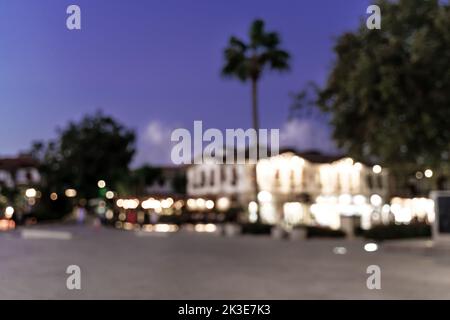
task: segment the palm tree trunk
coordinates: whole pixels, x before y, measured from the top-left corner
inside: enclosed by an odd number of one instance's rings
[[[259,127],[259,123],[258,104],[258,98],[257,83],[257,79],[252,79],[252,113],[253,127],[258,133]],[[259,142],[259,138],[257,138],[257,145]]]
[[[259,158],[259,126],[258,103],[257,79],[252,79],[252,115],[253,127],[256,132],[256,162],[253,169],[253,175],[252,179],[253,181],[254,197],[255,201],[258,205],[257,210],[257,223],[261,222],[259,203],[257,197],[259,192],[259,188],[257,180],[257,165]]]

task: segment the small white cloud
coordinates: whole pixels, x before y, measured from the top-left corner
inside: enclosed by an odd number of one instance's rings
[[[147,126],[145,134],[144,139],[150,143],[153,144],[159,145],[163,143],[164,139],[164,137],[167,133],[168,129],[163,126],[163,124],[157,121],[152,121]]]
[[[159,165],[170,164],[170,156],[172,145],[171,139],[171,134],[174,128],[158,120],[152,120],[138,135],[137,150],[137,154],[134,161],[134,165],[138,166],[146,163],[150,164]]]
[[[299,119],[292,119],[284,124],[280,131],[280,147],[289,147],[294,148],[300,151],[315,150],[330,154],[337,153],[338,149],[331,137],[331,129],[327,124],[321,121],[309,119],[305,120]]]

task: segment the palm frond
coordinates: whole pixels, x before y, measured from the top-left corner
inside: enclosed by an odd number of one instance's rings
[[[243,49],[242,51],[242,47],[230,46],[224,50],[225,65],[222,69],[222,75],[227,76],[237,76],[240,80],[245,81],[248,76],[248,62]]]
[[[250,78],[258,80],[265,66],[275,70],[282,71],[289,70],[289,65],[290,55],[285,51],[280,49],[280,36],[275,32],[265,32],[265,24],[263,20],[257,19],[251,25],[249,33],[249,42],[247,43],[234,36],[230,37],[227,48],[224,51],[224,56],[225,64],[222,70],[222,75],[227,76],[234,76],[244,81]]]
[[[290,58],[290,54],[283,50],[271,50],[264,52],[260,57],[260,64],[264,65],[268,64],[269,65],[271,69],[281,71],[288,71],[290,68],[289,64]]]
[[[256,20],[252,23],[249,34],[250,42],[250,47],[254,49],[255,49],[263,45],[265,36],[265,24],[263,20],[259,19]]]
[[[238,50],[242,51],[244,54],[248,47],[243,41],[234,36],[231,36],[229,40],[229,46]]]
[[[266,34],[265,33],[262,44],[267,48],[270,49],[275,49],[279,46],[280,42],[280,40],[279,35],[275,32],[271,32]]]

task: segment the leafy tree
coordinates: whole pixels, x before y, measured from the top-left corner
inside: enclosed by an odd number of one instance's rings
[[[162,169],[158,167],[152,167],[148,165],[145,165],[135,170],[134,169],[133,175],[135,175],[138,180],[142,181],[143,186],[144,185],[151,185],[154,183],[158,180],[162,178]]]
[[[379,1],[382,17],[381,30],[368,30],[363,20],[358,30],[340,35],[335,46],[336,60],[325,87],[320,92],[320,105],[331,114],[331,122],[334,128],[334,136],[339,146],[346,150],[355,157],[378,160],[390,166],[405,167],[441,166],[442,160],[448,160],[450,135],[450,6],[438,0],[420,1],[393,1]]]
[[[123,177],[127,176],[129,171],[128,167],[135,152],[135,136],[133,132],[127,129],[112,118],[99,112],[94,115],[85,116],[80,122],[70,122],[68,126],[58,132],[58,139],[45,143],[35,143],[33,147],[33,155],[40,160],[46,184],[50,190],[62,192],[66,188],[75,188],[79,196],[87,199],[98,197],[99,193],[97,182],[105,179],[108,188],[114,188]]]
[[[322,111],[321,109],[317,108],[318,96],[320,89],[317,84],[313,82],[309,82],[303,89],[296,93],[290,93],[291,101],[292,101],[289,110],[289,115],[288,120],[296,119],[309,120],[315,120],[326,123],[327,121],[327,114]]]
[[[175,192],[179,194],[186,194],[186,192],[187,178],[185,174],[176,174],[172,182],[172,187]]]
[[[132,171],[125,177],[121,181],[118,190],[120,194],[130,196],[134,196],[138,194],[145,194],[145,190],[146,186],[151,185],[156,182],[162,178],[162,170],[157,167],[153,167],[145,165]]]
[[[121,195],[128,196],[143,195],[147,193],[146,187],[156,184],[162,186],[167,182],[166,179],[170,179],[170,186],[176,194],[186,194],[186,183],[187,185],[186,175],[180,171],[180,172],[175,173],[173,177],[168,177],[164,174],[164,170],[160,167],[155,167],[148,165],[144,165],[133,170],[125,177],[119,183],[117,190]]]

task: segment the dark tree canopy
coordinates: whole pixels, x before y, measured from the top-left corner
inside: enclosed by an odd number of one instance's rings
[[[97,197],[99,193],[97,184],[98,180],[105,180],[108,188],[114,189],[116,185],[129,171],[128,167],[135,152],[135,134],[110,117],[99,112],[94,115],[84,117],[80,122],[72,122],[66,127],[58,132],[58,138],[46,144],[42,143],[35,143],[33,153],[42,163],[42,170],[47,181],[48,188],[59,192],[65,188],[75,188],[78,192],[79,196],[89,198]]]
[[[331,121],[334,128],[334,136],[339,146],[354,156],[367,159],[375,159],[390,165],[439,166],[442,161],[448,159],[450,136],[450,9],[449,5],[437,0],[420,1],[401,0],[399,1],[378,1],[381,11],[381,30],[367,30],[365,19],[357,31],[340,35],[335,46],[336,60],[325,87],[320,93],[320,105],[331,114]]]
[[[318,94],[321,89],[313,82],[308,82],[306,86],[298,92],[294,93],[290,93],[291,103],[289,110],[289,115],[288,120],[296,119],[309,120],[317,120],[325,123],[328,121],[327,114],[317,107]]]

